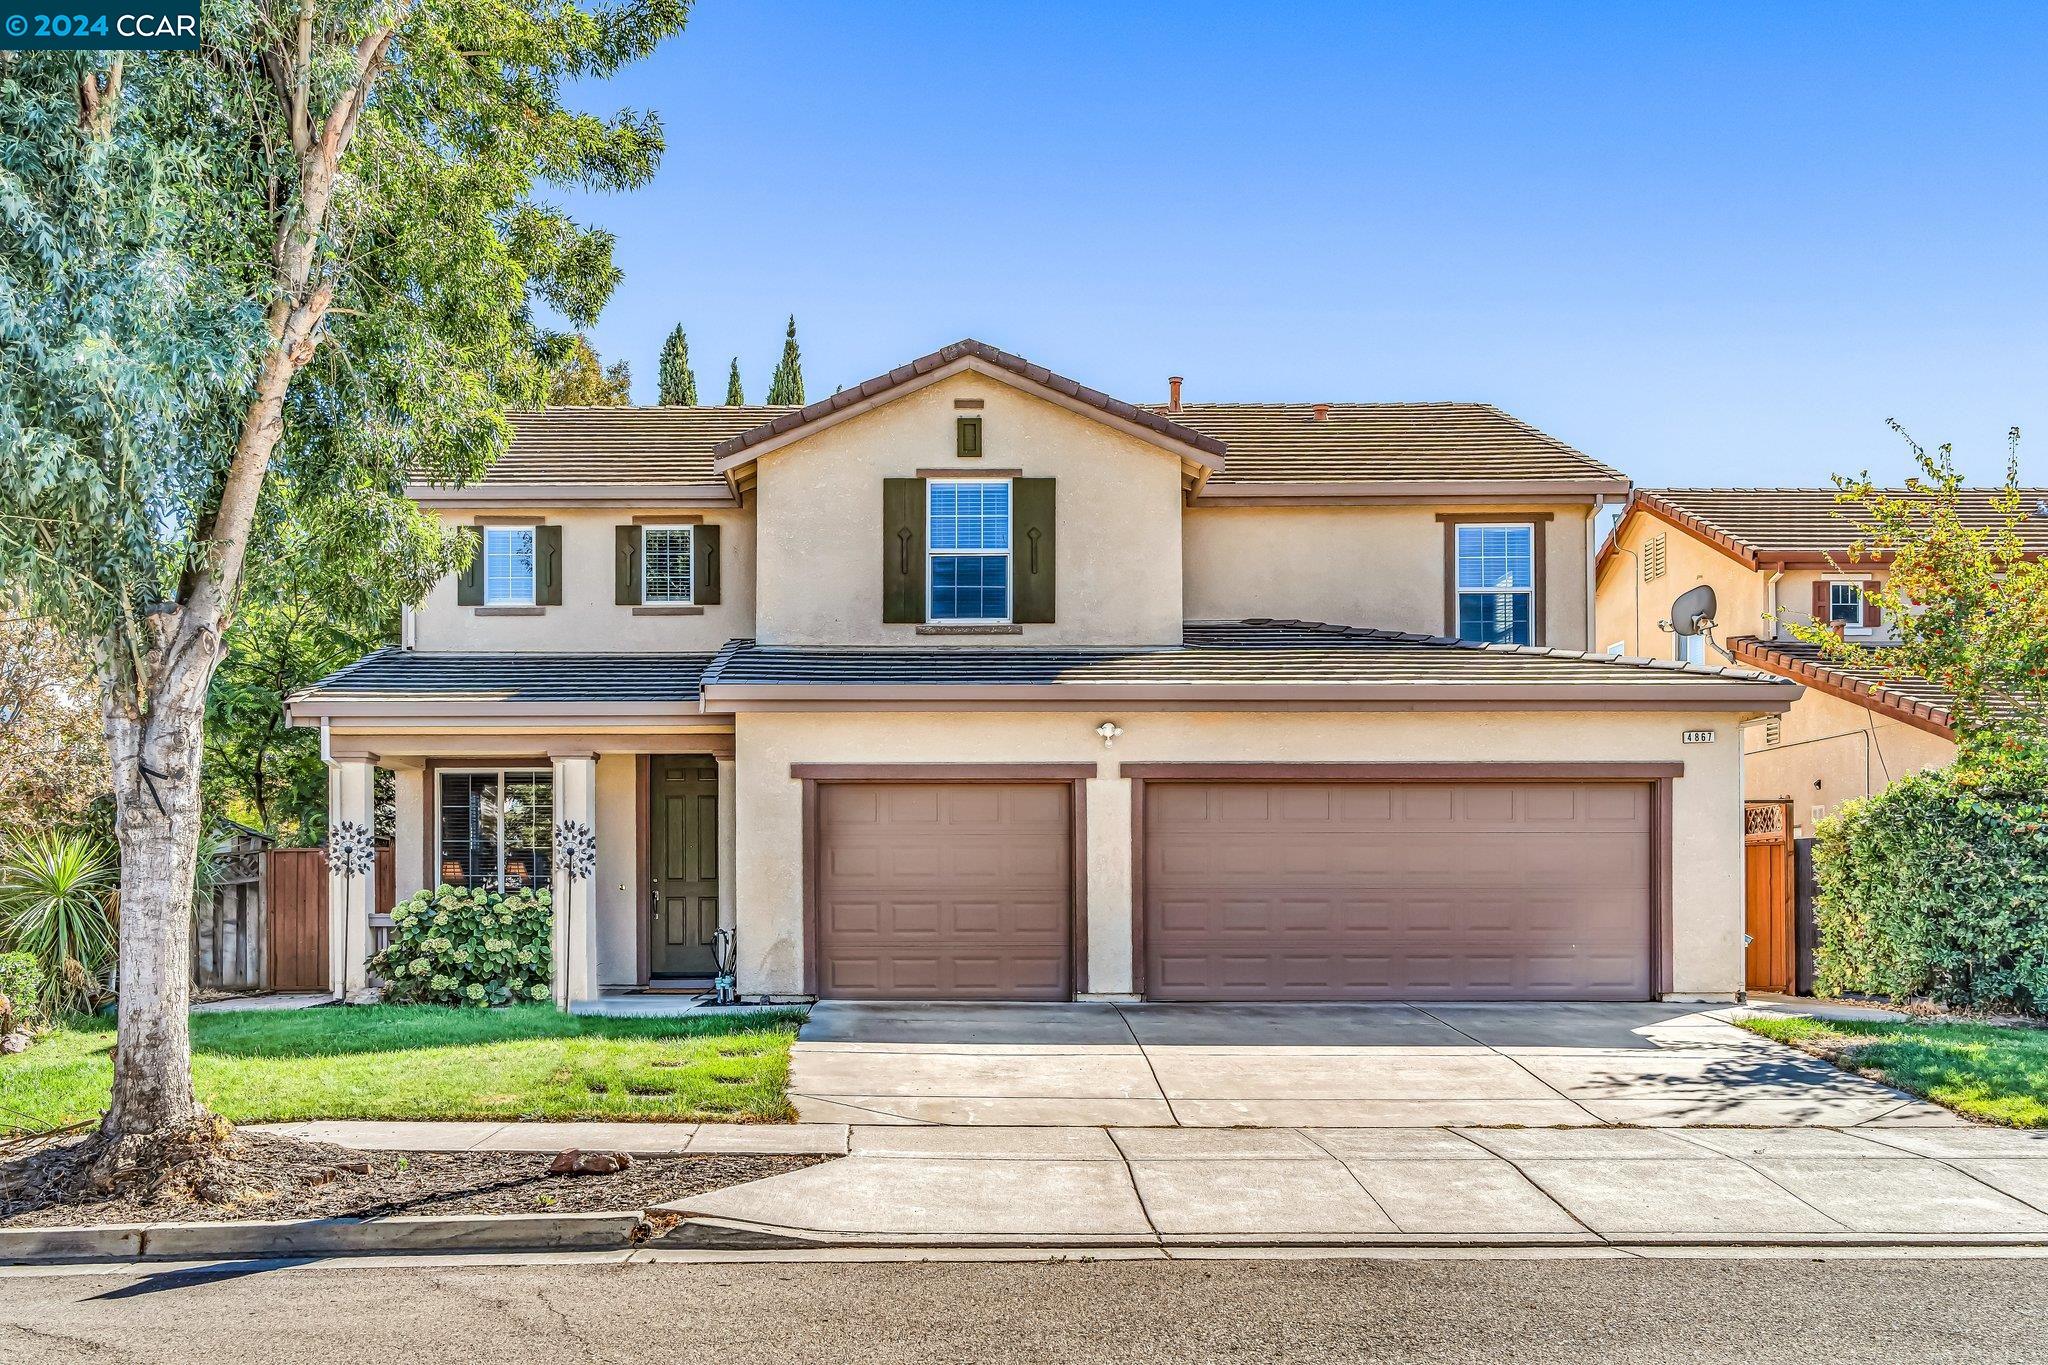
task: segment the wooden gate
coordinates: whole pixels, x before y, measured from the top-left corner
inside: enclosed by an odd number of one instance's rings
[[[243,991],[260,989],[264,984],[266,967],[264,887],[264,863],[267,838],[254,831],[239,831],[215,857],[215,880],[211,896],[196,908],[193,940],[194,984],[205,990]]]
[[[268,854],[267,876],[269,909],[268,956],[270,989],[281,991],[327,990],[330,986],[328,889],[329,878],[325,848],[275,849]],[[395,898],[395,865],[392,848],[382,845],[377,851],[376,879],[372,905],[376,914],[387,914]]]
[[[1790,994],[1796,990],[1795,878],[1790,800],[1746,802],[1744,827],[1746,963],[1746,984],[1749,991]]]

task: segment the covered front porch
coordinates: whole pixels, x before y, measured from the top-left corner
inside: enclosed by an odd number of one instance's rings
[[[331,990],[343,1000],[365,999],[377,986],[366,964],[388,934],[390,904],[436,886],[545,889],[553,900],[552,979],[556,1006],[581,1012],[620,999],[644,1000],[643,1008],[684,1006],[713,984],[718,932],[735,928],[734,748],[730,718],[703,715],[696,704],[704,656],[610,655],[594,675],[585,656],[570,695],[558,663],[525,656],[377,655],[290,703],[294,723],[319,725],[329,777],[329,970]],[[374,877],[360,875],[342,850],[371,834],[390,847],[394,876],[387,903],[379,905]]]

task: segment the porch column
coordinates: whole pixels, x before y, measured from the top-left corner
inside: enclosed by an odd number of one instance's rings
[[[735,758],[716,757],[717,786],[718,928],[733,931],[736,926],[737,839],[735,803],[736,791]]]
[[[369,953],[370,919],[375,889],[375,868],[366,874],[347,876],[331,855],[329,861],[329,908],[330,992],[344,1001],[360,1000],[367,990],[366,959]],[[333,851],[337,832],[349,825],[362,832],[359,837],[368,840],[375,828],[375,767],[368,757],[331,757],[328,772],[328,847]]]
[[[554,997],[557,1007],[565,1010],[598,997],[595,920],[596,874],[569,877],[558,847],[552,877],[554,909],[553,971]],[[597,829],[596,756],[593,752],[553,753],[555,830],[558,841],[564,828],[574,823],[594,834]]]

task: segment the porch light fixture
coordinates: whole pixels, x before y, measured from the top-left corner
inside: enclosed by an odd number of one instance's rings
[[[1124,733],[1122,727],[1110,720],[1105,720],[1095,728],[1095,732],[1102,740],[1106,749],[1113,747],[1115,740]]]

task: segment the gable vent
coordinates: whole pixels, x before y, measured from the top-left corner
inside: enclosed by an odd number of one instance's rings
[[[1765,743],[1769,746],[1777,746],[1782,740],[1782,718],[1777,715],[1771,715],[1765,720],[1764,733]]]
[[[1645,543],[1642,559],[1642,574],[1644,581],[1650,581],[1664,576],[1667,570],[1667,547],[1665,534],[1661,533]]]

